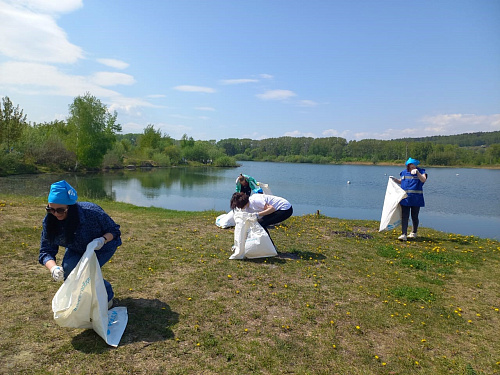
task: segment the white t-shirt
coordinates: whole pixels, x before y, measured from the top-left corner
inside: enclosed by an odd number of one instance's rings
[[[252,194],[249,198],[249,205],[247,209],[248,212],[259,212],[264,210],[266,203],[272,206],[277,210],[287,210],[293,206],[285,199],[277,196],[262,194]]]

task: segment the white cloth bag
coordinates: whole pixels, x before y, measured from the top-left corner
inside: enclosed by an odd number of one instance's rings
[[[233,209],[226,214],[219,215],[216,219],[216,225],[221,228],[227,228],[235,226],[234,215]]]
[[[258,186],[262,189],[264,194],[271,195],[272,195],[271,189],[270,188],[268,184],[260,182],[258,182]]]
[[[407,193],[401,188],[399,184],[394,181],[391,177],[389,177],[387,186],[386,191],[382,213],[380,224],[379,231],[387,230],[391,230],[395,228],[401,224],[401,215],[402,217],[400,202],[403,199],[407,197]]]
[[[104,339],[109,346],[117,347],[122,336],[128,321],[127,307],[118,307],[108,310],[107,292],[104,283],[100,267],[95,252],[97,241],[93,241],[88,244],[85,252],[77,265],[56,293],[52,301],[52,308],[56,323],[62,327],[94,329],[96,333]]]
[[[234,244],[232,248],[233,252],[229,259],[236,259],[270,257],[277,256],[276,250],[269,236],[264,229],[258,222],[255,214],[252,214],[235,208],[234,217],[235,221]]]

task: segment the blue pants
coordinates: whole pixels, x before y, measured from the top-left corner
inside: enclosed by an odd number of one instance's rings
[[[402,221],[401,219],[402,227],[402,234],[407,234],[407,230],[409,222],[410,212],[411,212],[412,223],[413,225],[412,232],[417,233],[418,228],[419,224],[419,215],[420,207],[418,206],[407,206],[401,205],[402,211]]]
[[[64,281],[68,277],[71,272],[76,266],[80,260],[83,254],[70,251],[67,248],[64,257],[62,261],[62,266],[64,270]],[[99,250],[95,251],[101,269],[103,265],[109,261],[116,251],[117,247],[107,247],[105,246]],[[104,280],[104,284],[107,292],[108,297],[108,301],[113,300],[114,294],[111,284],[106,280]]]

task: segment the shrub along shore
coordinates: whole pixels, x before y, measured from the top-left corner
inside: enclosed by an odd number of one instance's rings
[[[500,325],[500,243],[494,240],[441,232],[421,227],[418,240],[400,243],[397,231],[378,233],[378,221],[344,220],[316,215],[294,216],[272,230],[271,234],[281,254],[275,258],[242,261],[228,260],[233,242],[233,230],[216,228],[215,219],[220,212],[188,212],[139,207],[117,202],[97,201],[121,226],[123,244],[109,263],[102,268],[103,274],[114,286],[117,305],[128,307],[129,322],[118,348],[111,348],[92,330],[60,328],[53,321],[51,301],[60,284],[53,282],[48,271],[37,262],[45,199],[10,195],[1,192],[0,197],[0,255],[1,262],[0,293],[0,374],[28,373],[33,374],[284,374],[491,374],[500,372],[500,340],[497,329]]]

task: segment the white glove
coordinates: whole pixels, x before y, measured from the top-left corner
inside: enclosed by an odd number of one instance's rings
[[[54,280],[55,281],[59,282],[64,280],[64,271],[62,267],[55,265],[49,269]]]
[[[105,242],[105,241],[104,237],[100,237],[95,239],[92,241],[96,241],[97,243],[97,247],[96,245],[95,250],[99,250],[104,246]]]
[[[250,217],[255,219],[256,220],[260,219],[259,218],[259,214],[255,212],[256,213],[252,213],[251,212]]]
[[[413,169],[413,171],[412,169],[410,173],[413,175],[416,175],[418,170],[416,169]]]

